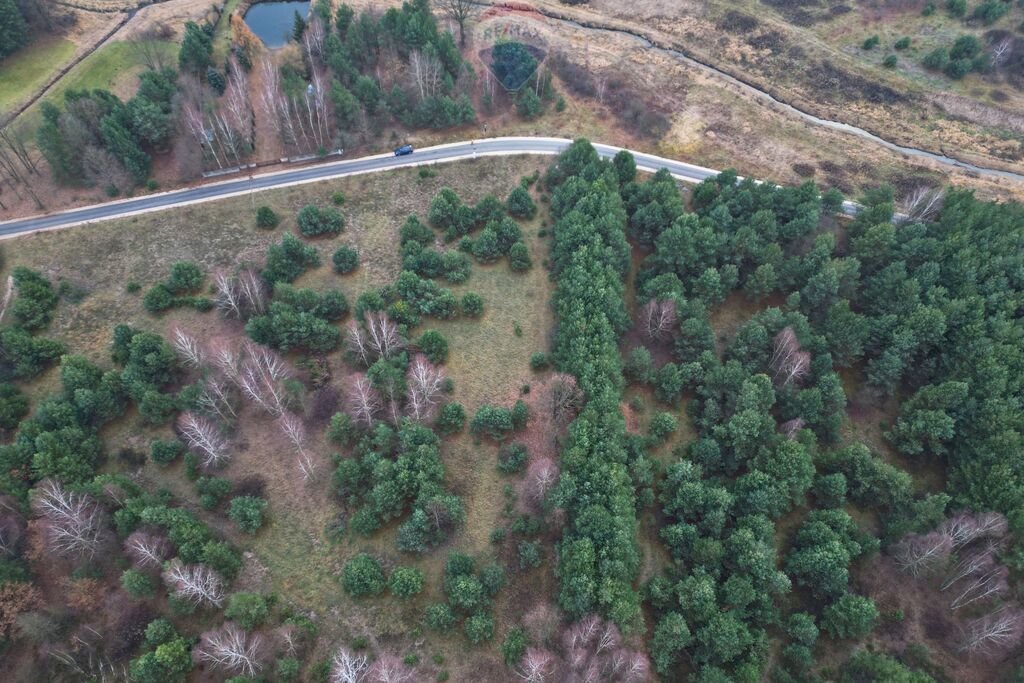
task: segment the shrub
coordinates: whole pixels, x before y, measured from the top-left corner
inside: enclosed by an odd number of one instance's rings
[[[934,70],[941,70],[945,69],[949,62],[949,50],[943,47],[939,47],[930,52],[923,58],[922,63],[926,68]]]
[[[45,328],[51,322],[52,314],[58,303],[58,296],[51,284],[47,279],[37,272],[24,267],[17,267],[12,272],[13,281],[17,292],[17,296],[11,308],[11,313],[20,326],[27,330],[37,330]]]
[[[904,37],[894,42],[894,49],[899,51],[904,50],[909,48],[911,44],[911,37]]]
[[[232,486],[231,482],[227,479],[215,477],[200,477],[196,483],[196,489],[200,496],[200,503],[203,508],[209,510],[214,508],[231,492]]]
[[[29,402],[24,393],[15,385],[4,381],[0,386],[0,430],[11,430],[18,426],[20,421],[29,411]]]
[[[493,639],[494,625],[493,617],[488,614],[477,614],[466,619],[464,626],[465,634],[472,644],[478,644]]]
[[[424,583],[424,578],[423,574],[419,569],[407,567],[399,567],[394,570],[388,580],[388,587],[393,596],[403,599],[407,599],[418,594],[422,591]]]
[[[861,46],[863,50],[871,50],[875,47],[880,44],[880,37],[877,35],[873,35],[864,41]]]
[[[946,5],[946,9],[950,16],[959,18],[964,16],[966,12],[967,6],[966,0],[947,0]]]
[[[306,237],[313,237],[323,235],[337,235],[343,230],[344,219],[340,211],[332,208],[322,209],[313,205],[307,205],[300,210],[297,221],[300,233]]]
[[[203,279],[203,275],[201,270],[197,264],[191,262],[181,261],[173,264],[168,278],[165,283],[168,290],[173,294],[179,295],[196,291],[201,287]]]
[[[652,418],[648,428],[648,433],[651,439],[657,442],[663,441],[677,429],[678,423],[677,418],[673,414],[666,412],[660,412]]]
[[[346,199],[343,193],[339,191],[337,191],[332,194],[331,201],[336,206],[341,206],[345,204]]]
[[[446,603],[436,603],[429,606],[426,612],[425,622],[428,627],[436,631],[445,632],[451,629],[455,625],[456,618],[450,606]]]
[[[513,189],[506,202],[506,205],[508,213],[519,218],[530,219],[536,214],[537,208],[527,189],[520,185]]]
[[[260,206],[257,211],[256,218],[256,224],[258,228],[270,230],[276,228],[280,221],[279,217],[269,206]]]
[[[502,655],[505,662],[508,667],[514,667],[518,665],[522,659],[528,644],[528,639],[525,630],[521,627],[512,627],[507,633],[502,645]]]
[[[269,614],[269,607],[265,598],[259,594],[248,592],[239,592],[231,595],[224,613],[225,618],[235,621],[245,629],[250,631],[262,625],[266,620]]]
[[[417,342],[420,349],[434,365],[443,363],[447,359],[449,350],[447,342],[440,332],[433,330],[426,330]]]
[[[436,429],[443,435],[450,435],[458,432],[462,430],[465,424],[466,418],[465,411],[462,405],[457,402],[450,402],[442,406],[435,424]]]
[[[541,547],[539,542],[535,542],[521,541],[518,546],[518,551],[519,567],[522,569],[530,569],[538,567],[542,562]]]
[[[334,251],[332,258],[335,272],[342,274],[346,274],[355,270],[359,263],[359,258],[357,250],[351,247],[341,246]]]
[[[528,456],[528,449],[524,444],[518,443],[504,445],[499,451],[498,456],[498,469],[503,473],[510,474],[520,472],[524,470]]]
[[[153,594],[155,587],[154,582],[150,576],[142,572],[135,569],[128,569],[123,572],[121,578],[122,588],[132,597],[137,599],[148,598]]]
[[[512,409],[510,415],[512,423],[514,429],[520,429],[524,428],[527,422],[529,415],[527,404],[521,400],[517,400]]]
[[[896,67],[898,62],[896,55],[891,54],[883,58],[882,65],[886,68],[892,69]]]
[[[541,101],[532,88],[527,87],[520,91],[515,100],[517,113],[523,118],[527,120],[531,120],[540,116],[543,112],[543,107]]]
[[[483,314],[484,306],[483,299],[477,294],[471,292],[464,295],[461,300],[460,305],[461,310],[464,315],[475,318],[479,317]]]
[[[509,260],[510,266],[513,271],[522,272],[529,270],[532,265],[532,261],[530,257],[528,249],[523,242],[517,242],[509,249]]]
[[[272,285],[278,282],[292,282],[308,268],[318,266],[320,262],[320,257],[315,247],[305,244],[297,238],[290,234],[284,234],[281,244],[272,244],[269,248],[267,254],[266,265],[261,274],[266,281]]]
[[[485,403],[478,409],[471,422],[470,426],[471,432],[475,435],[485,434],[497,440],[503,439],[506,434],[514,428],[511,411],[507,409],[494,406]]]
[[[550,361],[548,356],[546,353],[537,351],[533,353],[530,358],[530,365],[532,370],[537,371],[542,371],[548,369],[550,365]]]
[[[255,534],[263,524],[264,518],[264,512],[267,506],[267,501],[259,497],[247,496],[239,496],[230,501],[229,518],[233,521],[244,531],[251,534]]]
[[[184,451],[184,447],[182,443],[175,440],[169,441],[153,440],[150,445],[150,456],[153,461],[161,465],[168,465],[176,460]]]
[[[386,583],[383,571],[378,561],[373,557],[365,553],[360,553],[348,561],[343,568],[342,579],[342,586],[347,593],[354,597],[360,597],[380,594],[385,589]]]
[[[173,307],[176,303],[176,299],[164,283],[159,283],[148,290],[144,296],[143,301],[143,305],[146,311],[152,314],[158,313]]]
[[[277,660],[276,672],[277,678],[284,683],[289,683],[298,679],[301,672],[301,665],[298,659],[291,657],[285,657]]]
[[[872,630],[878,617],[878,611],[873,601],[868,598],[854,594],[847,593],[825,608],[822,618],[822,627],[833,637],[839,639],[860,639],[868,635]]]

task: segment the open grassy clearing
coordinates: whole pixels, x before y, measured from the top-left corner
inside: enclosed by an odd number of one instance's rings
[[[241,336],[240,323],[223,321],[215,314],[176,309],[157,319],[143,311],[140,294],[127,294],[126,283],[139,282],[145,288],[166,277],[171,262],[193,259],[209,271],[262,261],[267,245],[295,228],[294,213],[308,202],[327,206],[334,191],[345,194],[346,228],[338,238],[314,240],[324,264],[301,277],[295,284],[315,289],[340,288],[352,303],[361,291],[391,282],[399,271],[398,228],[410,212],[424,217],[430,200],[439,188],[450,184],[470,204],[491,191],[502,199],[521,177],[541,168],[544,160],[533,157],[490,158],[438,167],[436,177],[420,178],[417,168],[306,185],[118,221],[23,237],[7,242],[4,278],[13,266],[24,265],[41,270],[56,283],[66,281],[85,295],[78,303],[63,300],[47,335],[63,340],[73,353],[81,353],[107,367],[112,326],[119,321],[167,335],[176,324],[205,339]],[[324,652],[340,638],[378,637],[383,644],[407,649],[426,605],[442,598],[440,586],[446,547],[420,558],[399,554],[394,545],[395,522],[369,538],[347,536],[334,546],[324,532],[339,510],[330,488],[330,446],[323,440],[322,425],[309,427],[311,450],[317,454],[320,476],[307,487],[296,474],[294,462],[275,426],[250,408],[243,414],[235,438],[235,457],[222,475],[236,481],[252,473],[264,478],[270,522],[255,538],[240,534],[221,509],[212,514],[199,509],[197,496],[180,463],[165,469],[149,461],[139,469],[128,465],[116,455],[124,448],[145,455],[150,439],[172,437],[169,427],[145,427],[134,411],[104,432],[111,472],[129,467],[151,483],[168,489],[250,554],[235,588],[276,592],[286,604],[318,617]],[[521,226],[535,266],[524,275],[511,272],[505,260],[487,267],[474,264],[472,277],[455,292],[476,291],[485,300],[485,315],[478,320],[426,321],[415,332],[436,328],[450,340],[450,354],[446,369],[456,384],[453,399],[464,403],[470,416],[482,402],[512,405],[514,389],[531,381],[529,354],[546,347],[552,319],[549,303],[552,285],[542,264],[547,252],[546,240],[537,235],[542,217]],[[502,487],[506,481],[495,468],[497,447],[491,443],[475,444],[467,432],[447,440],[442,447],[447,485],[462,496],[468,520],[449,546],[474,554],[487,552],[489,531],[501,522]],[[374,553],[386,566],[415,565],[428,575],[424,593],[408,603],[383,597],[355,602],[342,591],[337,578],[346,558],[363,551]],[[418,651],[428,670],[433,653],[443,651],[454,680],[471,680],[471,671],[497,664],[491,649],[481,648],[466,654],[464,636],[459,631],[439,640],[432,636]],[[339,276],[330,269],[330,253],[343,243],[359,250],[361,265],[351,275]],[[256,229],[252,202],[270,205],[284,220],[275,231]],[[51,371],[30,386],[35,399],[57,388],[57,372]],[[337,352],[328,359],[337,380],[343,365]],[[516,611],[502,594],[497,608]],[[550,562],[536,572],[551,573]],[[514,322],[523,336],[514,335]]]
[[[0,63],[0,111],[9,109],[21,102],[44,84],[55,66],[67,61],[75,52],[75,45],[69,40],[59,37],[50,37],[39,39]]]

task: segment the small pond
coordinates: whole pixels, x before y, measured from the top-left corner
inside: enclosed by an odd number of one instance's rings
[[[310,3],[306,0],[302,1],[270,2],[255,4],[246,12],[244,19],[249,28],[260,38],[267,48],[274,49],[284,46],[292,36],[295,11],[305,19],[309,13]]]

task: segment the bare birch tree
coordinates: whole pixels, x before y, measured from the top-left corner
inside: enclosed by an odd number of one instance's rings
[[[197,606],[209,605],[218,608],[224,601],[224,592],[223,581],[217,572],[207,566],[199,564],[191,565],[185,565],[179,559],[175,558],[165,568],[162,574],[163,580],[178,598],[189,602]]]
[[[382,406],[380,394],[373,386],[365,374],[360,373],[353,376],[350,381],[347,396],[348,408],[354,420],[368,428],[372,426],[376,417]]]
[[[198,453],[202,457],[204,467],[216,467],[226,463],[230,456],[227,443],[214,423],[206,418],[198,416],[191,412],[186,412],[178,419],[178,427],[190,449]]]
[[[238,279],[221,270],[214,273],[214,284],[216,292],[214,298],[215,305],[224,317],[233,318],[242,318],[242,313]]]
[[[204,360],[204,354],[197,339],[179,327],[176,327],[173,332],[173,341],[175,349],[186,365],[196,368],[202,367]]]
[[[661,342],[671,337],[676,328],[678,322],[676,301],[672,299],[661,300],[651,299],[640,310],[638,316],[642,334],[650,341]]]
[[[407,411],[413,419],[423,422],[431,420],[435,414],[441,396],[443,392],[445,377],[443,370],[434,366],[421,354],[417,354],[411,362],[407,371],[407,383],[408,387],[407,404]]]
[[[369,367],[373,362],[372,357],[373,351],[371,348],[367,333],[363,327],[353,320],[349,324],[346,330],[346,345],[353,357],[358,359],[365,367]]]
[[[980,601],[989,600],[1003,596],[1009,592],[1008,577],[1009,573],[1007,567],[1000,565],[996,565],[983,572],[973,575],[960,586],[959,593],[950,604],[950,609],[954,611],[966,606]]]
[[[104,538],[104,529],[102,509],[91,497],[84,494],[67,491],[56,480],[46,480],[36,490],[33,500],[33,509],[45,522],[45,536],[48,547],[54,552],[62,556],[91,558],[96,554]]]
[[[368,683],[407,683],[415,680],[415,672],[399,658],[389,654],[383,654],[368,669],[364,680]]]
[[[954,548],[961,548],[980,538],[1002,538],[1008,530],[1008,523],[1006,517],[996,512],[975,513],[963,511],[958,513],[944,521],[939,530],[951,538]]]
[[[227,380],[217,376],[210,376],[205,381],[197,399],[197,404],[202,411],[210,416],[214,416],[224,422],[231,423],[237,418],[237,411],[232,390]]]
[[[963,556],[951,569],[941,586],[940,590],[945,591],[964,578],[989,571],[995,564],[995,548],[992,544]]]
[[[545,457],[532,459],[527,469],[526,484],[528,497],[533,503],[539,506],[543,505],[548,495],[557,483],[559,476],[559,467],[552,459]]]
[[[904,571],[915,577],[931,573],[948,562],[953,547],[953,543],[949,536],[940,532],[932,532],[924,535],[909,534],[891,548],[891,553],[898,566]]]
[[[379,357],[389,360],[405,347],[405,343],[398,331],[397,325],[383,312],[373,311],[366,314],[366,325],[369,345]]]
[[[432,51],[428,52],[417,50],[410,52],[409,65],[409,73],[412,84],[417,91],[421,101],[436,96],[440,90],[443,80],[444,68],[440,61]]]
[[[244,394],[265,411],[275,416],[280,416],[287,410],[288,398],[283,382],[291,376],[291,370],[279,355],[257,344],[245,342],[245,359],[237,381]]]
[[[525,652],[518,666],[515,670],[516,675],[528,683],[546,683],[550,680],[554,680],[557,666],[557,660],[551,652],[543,648],[529,647]]]
[[[137,530],[127,537],[124,544],[125,553],[132,559],[134,565],[143,568],[158,568],[172,555],[172,547],[167,538],[161,535],[149,533],[141,530]]]
[[[194,658],[199,662],[208,663],[220,670],[231,673],[254,677],[262,670],[263,665],[260,659],[263,642],[261,636],[257,634],[251,635],[235,624],[229,622],[214,630],[203,633],[193,653]]]
[[[906,218],[905,222],[912,222],[927,221],[933,219],[941,209],[944,203],[945,193],[942,188],[931,188],[921,185],[911,192],[905,199],[903,203],[904,208],[902,212]]]
[[[248,315],[261,315],[266,312],[268,295],[266,283],[253,269],[245,269],[239,275],[239,289],[244,308]]]
[[[1024,635],[1024,614],[1018,609],[1005,608],[969,622],[964,630],[961,644],[959,648],[961,652],[986,654],[990,655],[1016,648]]]
[[[369,665],[367,655],[354,653],[345,648],[341,648],[332,656],[330,679],[330,683],[358,683],[364,679],[364,675]]]

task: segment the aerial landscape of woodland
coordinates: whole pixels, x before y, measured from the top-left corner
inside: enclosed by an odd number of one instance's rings
[[[1024,0],[312,0],[0,0],[0,681],[400,683],[426,681],[782,683],[1024,683],[1024,78]]]

